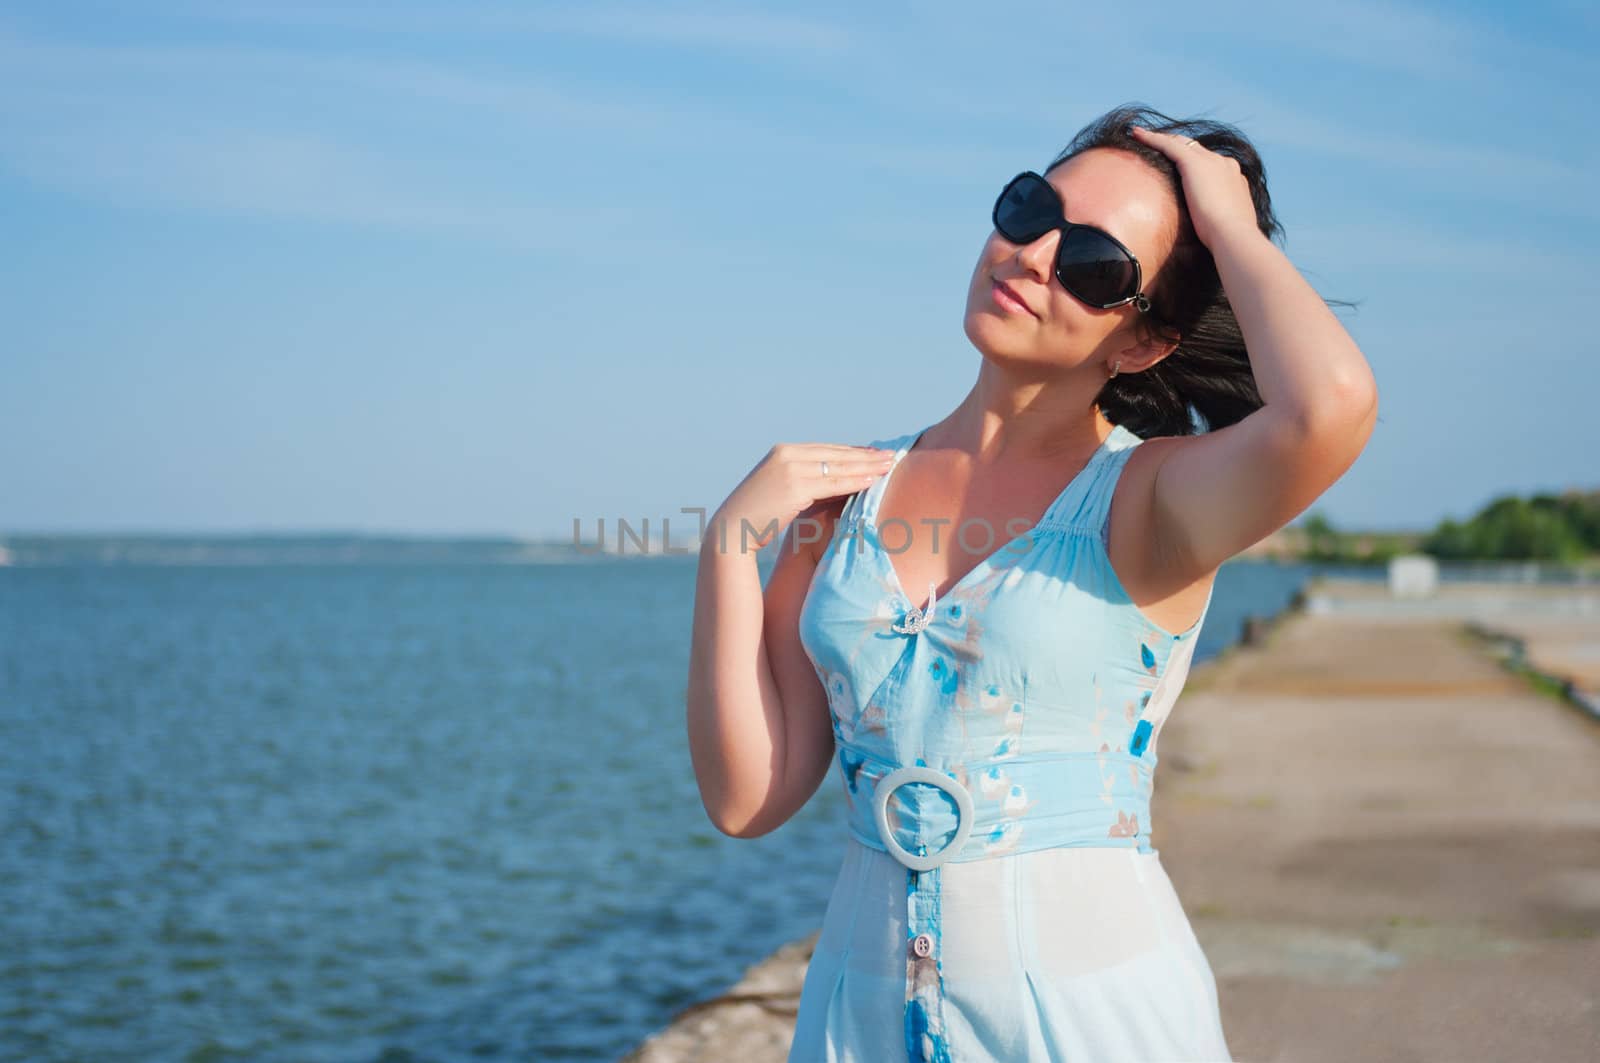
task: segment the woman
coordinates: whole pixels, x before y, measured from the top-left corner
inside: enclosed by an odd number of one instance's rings
[[[976,384],[951,414],[924,429],[862,445],[778,444],[719,506],[700,549],[687,717],[694,767],[707,814],[722,832],[747,839],[773,831],[803,806],[836,761],[848,802],[846,854],[805,979],[790,1060],[1228,1060],[1214,977],[1150,839],[1149,804],[1159,731],[1182,687],[1220,564],[1298,516],[1352,465],[1375,421],[1376,386],[1359,348],[1282,252],[1258,154],[1235,129],[1127,105],[1089,124],[1042,174],[1024,173],[1003,187],[967,292],[964,331],[981,355]],[[790,527],[763,593],[753,551],[785,522]]]

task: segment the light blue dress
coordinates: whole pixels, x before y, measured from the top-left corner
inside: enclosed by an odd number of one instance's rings
[[[1031,529],[1003,543],[944,594],[908,595],[888,557],[928,531],[897,520],[878,525],[877,509],[891,474],[922,432],[872,442],[896,452],[891,469],[848,501],[803,602],[798,634],[827,694],[848,813],[844,855],[803,986],[789,1063],[1228,1060],[1213,973],[1151,842],[1150,803],[1159,733],[1183,685],[1203,618],[1183,633],[1166,631],[1134,606],[1108,561],[1105,529],[1113,488],[1140,438],[1119,425]],[[962,548],[981,553],[982,526],[966,531]],[[941,543],[958,530],[943,524]]]

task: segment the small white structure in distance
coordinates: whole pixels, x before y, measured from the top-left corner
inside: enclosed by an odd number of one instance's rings
[[[1438,564],[1432,556],[1419,554],[1396,556],[1390,560],[1388,567],[1388,580],[1391,596],[1399,598],[1430,597],[1436,592],[1438,585]]]

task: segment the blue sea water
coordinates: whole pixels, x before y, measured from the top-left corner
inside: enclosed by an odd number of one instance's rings
[[[349,1061],[615,1060],[687,1005],[723,990],[751,963],[817,927],[844,847],[843,804],[832,773],[809,805],[780,831],[753,841],[725,838],[704,817],[688,753],[683,704],[696,564],[693,557],[537,564],[64,565],[0,568],[0,1060]],[[1235,561],[1223,567],[1197,661],[1236,638],[1244,614],[1275,614],[1312,572],[1304,566]]]

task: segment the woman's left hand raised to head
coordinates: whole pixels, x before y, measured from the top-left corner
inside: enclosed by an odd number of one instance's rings
[[[1130,125],[1129,130],[1135,138],[1161,151],[1173,161],[1179,171],[1189,214],[1197,236],[1215,254],[1222,242],[1238,238],[1262,237],[1248,183],[1236,158],[1206,149],[1199,141],[1187,137],[1153,131],[1137,125]]]

